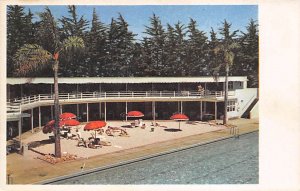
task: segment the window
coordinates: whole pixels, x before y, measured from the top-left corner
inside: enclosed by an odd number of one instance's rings
[[[228,100],[227,105],[227,110],[228,112],[233,111],[237,110],[236,109],[236,100]]]

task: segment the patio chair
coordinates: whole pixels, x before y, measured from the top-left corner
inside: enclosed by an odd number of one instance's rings
[[[100,144],[100,139],[98,138],[94,139],[90,139],[88,144],[88,148],[97,149],[102,147]]]
[[[88,146],[86,141],[82,138],[78,139],[77,147],[78,145],[78,147],[83,146],[87,148]]]

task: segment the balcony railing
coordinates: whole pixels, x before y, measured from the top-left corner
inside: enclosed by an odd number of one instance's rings
[[[111,92],[96,92],[74,93],[59,93],[59,100],[75,100],[79,99],[81,100],[86,99],[109,98],[147,98],[156,97],[177,98],[183,97],[200,98],[215,98],[224,96],[224,91],[207,91],[203,92],[191,91],[121,91],[117,92],[116,90]],[[13,103],[16,107],[7,106],[7,114],[12,110],[17,110],[17,106],[18,104],[18,108],[23,105],[39,102],[41,101],[54,100],[54,94],[40,94],[28,96],[13,100],[13,101],[9,102],[11,106]],[[233,96],[235,91],[229,91],[229,96]]]

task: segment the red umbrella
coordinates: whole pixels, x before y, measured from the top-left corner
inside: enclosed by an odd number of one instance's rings
[[[75,114],[66,112],[67,113],[63,113],[59,116],[60,120],[64,120],[69,119],[76,118],[76,115]]]
[[[127,117],[143,117],[144,115],[142,112],[138,111],[131,111],[127,113]]]
[[[170,119],[174,120],[179,122],[179,130],[180,128],[180,121],[186,121],[190,119],[185,115],[183,114],[175,114],[171,116]]]
[[[76,126],[80,124],[80,122],[74,119],[68,119],[60,122],[62,123],[62,124],[66,126]]]
[[[107,123],[103,121],[92,121],[88,123],[87,123],[84,128],[84,130],[89,130],[87,131],[91,130],[95,130],[95,139],[96,137],[96,130],[101,128],[105,127]]]
[[[55,120],[52,120],[48,122],[45,126],[46,127],[47,126],[48,127],[52,127],[53,128],[55,124]],[[60,127],[64,125],[65,124],[61,121],[59,121],[59,125]]]
[[[59,127],[66,126],[76,126],[80,124],[80,122],[74,119],[66,119],[68,120],[59,121]],[[53,130],[55,124],[55,120],[52,120],[50,121],[45,125],[43,129],[43,133],[51,133]]]

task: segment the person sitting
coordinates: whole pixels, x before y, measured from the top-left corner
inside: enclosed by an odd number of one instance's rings
[[[139,121],[137,120],[133,121],[135,122],[135,127],[138,127],[139,125]]]
[[[70,128],[67,133],[67,139],[73,139],[75,137],[73,136],[77,136],[72,134]]]
[[[146,127],[146,124],[145,123],[140,127],[143,129],[147,128]]]
[[[76,133],[77,137],[79,140],[83,139],[81,134],[79,130],[77,128]]]

